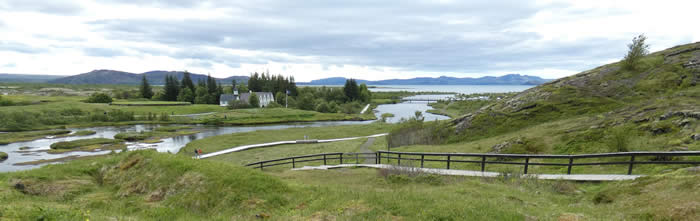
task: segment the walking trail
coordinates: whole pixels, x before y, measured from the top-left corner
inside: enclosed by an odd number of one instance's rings
[[[375,142],[376,137],[369,137],[367,141],[360,147],[360,152],[363,153],[375,153],[368,148]],[[364,161],[365,164],[371,164],[375,162],[375,159],[373,158],[365,158]]]
[[[255,144],[239,146],[219,151],[205,154],[202,154],[200,158],[201,159],[212,157],[224,154],[241,151],[254,148],[274,146],[278,145],[291,144],[321,143],[334,142],[351,140],[367,138],[371,138],[373,142],[366,146],[368,147],[374,142],[374,138],[388,135],[388,133],[384,133],[378,134],[368,136],[343,138],[320,140],[303,140],[281,141],[267,143]],[[365,144],[369,143],[369,140]]]
[[[443,175],[469,176],[484,177],[497,177],[501,175],[499,172],[487,172],[463,170],[426,168],[406,167],[400,167],[395,165],[379,164],[366,164],[346,164],[334,165],[312,166],[305,166],[301,168],[296,168],[291,170],[323,170],[339,168],[347,168],[362,167],[382,169],[398,169],[416,171],[427,173]],[[644,176],[642,175],[616,175],[594,174],[527,174],[519,176],[523,178],[532,178],[548,180],[560,180],[583,181],[610,181],[633,180]]]

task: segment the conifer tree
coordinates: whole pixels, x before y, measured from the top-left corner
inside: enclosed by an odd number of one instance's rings
[[[143,75],[142,78],[141,87],[140,85],[139,91],[141,95],[142,99],[143,98],[151,99],[152,98],[154,94],[150,85],[147,80],[145,75]]]

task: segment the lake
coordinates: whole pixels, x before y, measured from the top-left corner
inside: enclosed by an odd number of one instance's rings
[[[487,93],[519,92],[537,86],[535,85],[369,85],[374,87],[370,88],[370,91],[375,92],[407,91],[412,92],[452,92],[462,94]]]

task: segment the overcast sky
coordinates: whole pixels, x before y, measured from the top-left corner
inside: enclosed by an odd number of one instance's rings
[[[97,69],[112,69],[138,73],[154,70],[184,70],[221,77],[268,70],[273,74],[293,75],[299,81],[338,76],[372,80],[426,76],[480,77],[516,73],[556,78],[573,74],[623,58],[627,45],[635,35],[645,33],[653,51],[700,40],[700,1],[587,0],[583,1],[483,1],[333,0],[244,0],[240,1],[224,0],[72,0],[0,0],[0,73],[73,75]]]

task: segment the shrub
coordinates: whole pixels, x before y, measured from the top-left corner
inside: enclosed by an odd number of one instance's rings
[[[280,104],[275,102],[271,102],[266,106],[264,107],[267,108],[278,108],[285,107]]]
[[[630,137],[631,138],[629,131],[629,128],[615,128],[608,131],[609,135],[607,139],[606,138],[606,142],[608,146],[612,151],[621,152],[628,152],[629,150]]]
[[[230,101],[227,106],[228,109],[240,109],[251,108],[251,106],[246,103],[239,100],[233,100],[235,101]]]
[[[395,128],[391,130],[388,136],[386,137],[389,147],[396,147],[409,145],[422,144],[430,145],[433,144],[442,144],[447,142],[451,134],[453,134],[453,128],[440,122],[424,122],[415,118],[412,118],[408,120],[402,120]]]
[[[88,103],[110,103],[112,102],[112,98],[108,95],[104,93],[94,93],[85,101]]]
[[[258,97],[256,93],[255,94],[254,92],[250,94],[249,101],[250,106],[252,106],[254,108],[259,108],[260,106],[260,102]]]
[[[642,34],[632,39],[632,43],[628,44],[628,51],[623,61],[623,68],[629,70],[634,70],[642,57],[643,57],[649,53],[649,45],[646,44],[645,41],[648,38]]]
[[[603,192],[599,192],[594,196],[593,201],[595,204],[599,204],[603,203],[607,204],[608,203],[612,203],[614,200],[614,198],[608,193],[604,191]]]

